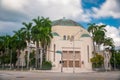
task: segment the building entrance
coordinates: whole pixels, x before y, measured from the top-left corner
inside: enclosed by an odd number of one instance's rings
[[[70,68],[74,67],[78,68],[81,67],[81,60],[80,51],[75,51],[75,58],[74,60],[74,55],[73,51],[63,51],[62,57],[63,63],[64,61],[63,65],[64,69],[66,67],[70,67],[68,68],[72,67]],[[74,63],[76,64],[73,64]]]

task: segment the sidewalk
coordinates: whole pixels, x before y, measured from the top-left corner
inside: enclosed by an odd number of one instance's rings
[[[60,71],[62,70],[0,70],[0,72],[8,72],[6,71],[15,72],[42,72],[45,73],[43,72],[48,73],[46,72],[53,73],[51,72],[56,73],[73,73],[73,70],[66,69],[68,70],[63,70],[63,72]],[[98,71],[88,70],[83,69],[79,70],[76,70],[75,73],[100,73],[107,72],[110,73],[108,72],[112,73],[116,72],[120,72],[119,70],[113,71]]]
[[[30,70],[30,72],[56,72],[60,73],[62,71],[60,70]],[[76,70],[75,73],[86,73],[95,72],[97,71],[89,70]],[[73,73],[73,70],[63,70],[62,73]]]

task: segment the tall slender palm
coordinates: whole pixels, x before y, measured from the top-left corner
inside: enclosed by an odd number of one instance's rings
[[[87,24],[89,25],[88,30],[92,35],[93,41],[94,50],[96,53],[95,44],[94,44],[95,42],[98,46],[98,51],[100,51],[100,46],[103,42],[104,43],[105,34],[106,30],[105,29],[106,25],[97,25],[94,23],[92,24]]]
[[[24,27],[20,29],[23,31],[23,32],[25,36],[25,40],[29,41],[28,42],[29,44],[31,40],[31,36],[32,24],[31,22],[27,24],[28,23],[23,22]]]
[[[96,43],[98,46],[98,51],[100,51],[100,45],[104,43],[104,40],[106,36],[105,34],[106,30],[105,29],[106,25],[98,25],[96,26],[97,30],[92,34],[94,34],[94,38],[93,39]]]
[[[100,46],[103,42],[104,44],[104,41],[105,33],[102,31],[99,30],[94,33],[95,35],[93,39],[96,43],[96,44],[98,47],[98,51],[100,51]]]
[[[5,42],[6,38],[6,36],[0,36],[0,53],[1,53],[0,57],[0,61],[2,65],[3,69],[5,65],[4,66],[5,62],[5,58],[6,46]]]
[[[6,53],[7,53],[6,56],[7,60],[6,58],[6,62],[10,64],[10,69],[12,69],[12,65],[13,63],[15,68],[15,64],[17,59],[16,58],[16,54],[15,56],[16,53],[13,54],[13,52],[17,52],[15,50],[16,46],[13,46],[18,44],[15,42],[15,38],[12,36],[6,35],[4,40]]]
[[[112,38],[108,37],[104,39],[104,46],[107,46],[114,47],[114,42]]]
[[[94,23],[89,23],[88,26],[89,26],[87,30],[89,31],[87,32],[90,32],[93,37],[95,35],[93,34],[97,29],[96,24]]]
[[[28,23],[28,24],[24,22],[23,23],[24,27],[20,29],[23,31],[23,32],[25,36],[25,39],[28,43],[28,52],[27,56],[28,54],[27,59],[27,68],[29,68],[29,60],[30,52],[30,48],[31,36],[32,24],[33,23]]]
[[[94,23],[91,24],[90,22],[88,25],[89,26],[88,29],[87,29],[90,34],[91,34],[92,38],[93,39],[94,39],[95,36],[94,33],[97,29],[96,24]],[[93,53],[96,53],[95,45],[95,41],[93,40]]]
[[[42,18],[42,23],[43,21],[42,28],[43,26],[42,30],[42,34],[43,38],[41,40],[41,46],[43,49],[43,60],[45,61],[47,49],[50,45],[51,41],[51,37],[52,39],[53,37],[51,33],[51,20],[50,22],[49,18]]]
[[[11,43],[10,45],[11,40],[11,36],[7,35],[5,36],[0,36],[0,42],[1,44],[0,49],[2,56],[1,55],[2,60],[1,60],[3,64],[4,66],[4,64],[8,64],[10,61],[10,53],[9,52],[11,48],[10,47]]]
[[[11,64],[13,64],[14,69],[16,66],[17,56],[17,52],[16,52],[18,48],[18,44],[19,46],[18,41],[18,39],[14,34],[11,38],[11,43],[10,41],[11,49]]]
[[[38,15],[37,19],[33,19],[34,24],[35,22],[35,27],[34,25],[31,32],[32,34],[32,39],[36,44],[36,65],[35,65],[37,69],[39,65],[39,49],[40,45],[39,44],[42,37],[40,36],[42,35],[41,32],[41,19]]]
[[[14,36],[16,40],[17,41],[15,41],[17,45],[16,44],[17,51],[18,63],[18,69],[20,65],[20,63],[19,65],[20,61],[20,56],[21,52],[20,51],[25,49],[27,45],[25,39],[24,40],[25,36],[22,31],[23,30],[17,30],[19,31],[14,31],[15,35],[14,33]]]
[[[32,30],[33,41],[37,42],[36,43],[36,49],[37,47],[36,51],[36,55],[40,54],[39,53],[39,49],[37,48],[41,48],[43,50],[40,55],[40,68],[42,65],[42,60],[43,62],[42,58],[43,59],[42,55],[43,56],[42,54],[47,51],[44,50],[48,47],[46,46],[49,45],[52,37],[51,30],[51,20],[50,22],[49,18],[39,17],[37,19],[33,19],[33,20],[35,24],[35,25]],[[37,59],[37,55],[36,58],[36,67],[38,64]]]
[[[6,43],[8,56],[9,60],[8,63],[10,63],[10,68],[12,68],[12,51],[11,53],[12,49],[12,36],[8,36],[10,35],[6,36]]]

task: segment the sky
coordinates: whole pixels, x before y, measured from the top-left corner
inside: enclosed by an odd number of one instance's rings
[[[120,9],[120,0],[0,0],[0,35],[8,34],[12,35],[13,33],[13,31],[20,29],[22,26],[23,28],[22,22],[30,22],[33,18],[37,18],[38,16],[49,17],[52,21],[55,20],[60,19],[64,17],[68,19],[71,19],[79,23],[84,26],[85,29],[89,28],[88,27],[87,23],[105,24],[107,32],[106,33],[107,36],[113,38],[115,45],[116,46],[120,46]]]

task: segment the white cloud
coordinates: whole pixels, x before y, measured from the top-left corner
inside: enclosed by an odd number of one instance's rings
[[[55,20],[55,19],[59,19],[64,17],[78,21],[87,22],[88,22],[92,19],[90,17],[92,13],[91,10],[89,10],[85,12],[82,7],[81,4],[81,0],[0,0],[0,13],[1,11],[0,18],[0,30],[1,32],[5,30],[6,31],[8,30],[9,32],[12,31],[12,29],[16,29],[20,28],[21,21],[28,20],[28,18],[31,19],[36,18],[38,16],[50,17],[50,19]],[[106,0],[106,2],[101,5],[100,8],[95,8],[94,6],[93,10],[94,14],[91,16],[98,17],[96,18],[102,17],[111,16],[115,18],[120,18],[120,14],[119,5],[120,1],[118,0]],[[8,26],[10,25],[12,26],[7,29],[5,28]],[[17,22],[17,23],[15,22],[16,20]],[[10,21],[12,22],[9,22]],[[15,27],[12,27],[13,26]],[[16,28],[17,27],[19,28]],[[10,31],[9,30],[10,28]]]
[[[27,3],[28,0],[8,0],[10,1],[6,0],[1,0],[1,3],[2,7],[7,8],[5,9],[17,10],[18,10],[18,11],[23,9]]]
[[[90,21],[90,19],[88,15],[84,13],[84,11],[81,5],[81,0],[0,0],[0,32],[10,33],[11,34],[13,30],[17,30],[17,29],[21,28],[21,22],[28,21],[32,19],[38,17],[36,16],[41,16],[48,17],[52,20],[59,19],[65,17],[69,19],[72,19],[77,21],[88,22]]]
[[[105,29],[107,30],[105,34],[107,35],[105,36],[112,38],[114,42],[115,47],[116,46],[120,46],[120,27],[118,28],[117,28],[114,26],[106,25],[106,26]],[[104,23],[99,23],[96,25],[105,25]]]
[[[120,6],[120,0],[106,0],[100,7],[100,8],[93,7],[92,9],[94,13],[92,16],[96,17],[94,18],[107,17],[120,18],[120,8],[119,10]]]
[[[39,16],[50,17],[52,19],[59,19],[64,17],[80,21],[86,22],[90,21],[90,19],[88,15],[84,13],[84,12],[81,5],[81,0],[1,0],[2,6],[3,7],[7,9],[12,10],[19,11],[24,13],[28,16],[27,17],[33,18]]]
[[[120,28],[119,30],[120,26],[119,28],[117,28],[113,26],[107,25],[106,28],[107,32],[106,33],[107,37],[109,37],[113,38],[113,40],[115,44],[115,46],[120,46]]]

